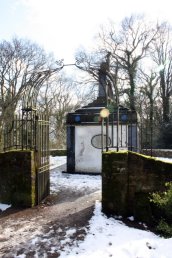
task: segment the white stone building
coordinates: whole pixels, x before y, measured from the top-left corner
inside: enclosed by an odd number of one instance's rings
[[[109,149],[116,150],[130,150],[137,151],[139,142],[138,141],[137,116],[136,111],[131,111],[125,108],[121,107],[119,109],[119,120],[117,120],[117,112],[110,113],[107,123],[106,119],[102,122],[100,115],[100,111],[105,107],[98,103],[100,103],[101,98],[100,97],[95,101],[87,106],[77,110],[73,113],[69,113],[67,117],[67,172],[74,173],[101,173],[102,162],[101,159],[102,155],[102,151]]]

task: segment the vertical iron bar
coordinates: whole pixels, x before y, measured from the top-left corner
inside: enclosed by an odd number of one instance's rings
[[[152,153],[153,155],[152,150],[153,138],[152,140],[153,134],[152,136],[153,132],[153,127],[152,118],[150,122],[151,122],[151,126],[150,130],[151,128],[150,134],[151,140],[150,138],[151,142],[151,156],[152,158]]]
[[[21,138],[22,149],[23,151],[23,139],[24,141],[23,137],[24,139],[23,130],[24,132],[23,128],[24,124],[24,120],[23,115],[24,117],[24,111],[22,111],[22,124],[21,135],[22,133]]]
[[[114,113],[113,111],[111,115],[112,117],[112,124],[111,128],[112,130],[111,134],[112,138],[112,148],[114,145]]]
[[[22,122],[21,119],[22,121],[21,117],[21,113],[19,113],[19,123],[18,136],[18,145],[21,150],[21,126]]]
[[[119,150],[119,104],[117,107],[117,153]]]
[[[38,134],[39,136],[38,131],[38,117],[36,113],[34,116],[34,139],[35,151],[38,151],[38,147],[37,144],[38,146],[37,138]]]
[[[148,154],[147,145],[147,129],[148,125],[147,127],[147,121],[146,123],[146,154]]]
[[[32,151],[33,147],[33,112],[31,112],[30,121],[30,148]]]
[[[4,151],[6,151],[6,142],[7,142],[5,134],[5,129],[7,128],[4,128],[4,134],[3,132],[4,138],[4,143],[3,141],[4,147]]]
[[[29,123],[28,112],[26,112],[26,149],[28,149],[28,135],[29,131],[28,133],[29,127]]]
[[[19,115],[17,116],[16,114],[16,142],[15,140],[16,144],[16,149],[18,149],[18,137],[19,123]]]
[[[122,126],[123,126],[121,122],[121,148],[123,143],[122,140]]]
[[[9,141],[9,127],[7,123],[6,127],[7,129],[6,133],[7,145],[7,151],[9,148],[9,144],[10,146]]]
[[[128,123],[127,121],[126,128],[126,147],[128,150]]]
[[[15,120],[13,116],[13,121],[11,121],[11,146],[14,147],[14,138],[15,136],[14,137],[15,131],[14,132],[15,128],[14,130],[15,127]]]
[[[131,141],[131,148],[130,148],[132,152],[133,147],[132,149],[132,140],[133,142],[132,135],[132,130],[133,126],[132,121],[132,109],[131,112],[131,130],[130,128],[131,133],[130,134],[131,138],[130,143]]]
[[[142,125],[143,127],[142,122],[142,118],[141,120],[140,123],[141,121],[140,128],[140,132],[141,130],[140,135],[140,152],[142,152],[143,146],[143,141],[142,136],[143,138],[142,133],[143,133],[142,130],[143,130]]]
[[[44,148],[43,150],[44,144],[43,145],[44,141],[44,133],[43,120],[43,115],[41,115],[41,122],[42,136],[41,148],[42,150],[41,149],[42,155],[41,154],[42,157],[41,162],[41,166],[44,165]]]
[[[102,149],[102,153],[104,149],[104,131],[103,133],[104,129],[103,131],[104,123],[104,118],[102,118],[101,125],[101,135]]]
[[[136,128],[135,132],[136,144],[136,150],[134,151],[138,152],[138,133],[137,135],[138,128],[138,124],[136,120]]]
[[[106,151],[108,151],[108,147],[109,143],[108,145],[109,135],[109,117],[107,117],[106,120]]]

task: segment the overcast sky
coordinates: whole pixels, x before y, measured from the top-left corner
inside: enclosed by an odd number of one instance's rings
[[[98,32],[100,25],[108,22],[108,18],[114,21],[119,21],[125,17],[134,13],[145,13],[150,17],[156,19],[160,19],[172,21],[170,0],[165,0],[161,1],[157,0],[145,0],[141,1],[137,0],[0,0],[0,40],[4,39],[9,40],[14,36],[22,37],[30,39],[45,48],[46,51],[54,52],[57,59],[65,58],[65,63],[73,62],[76,49],[82,46],[91,48],[94,45],[93,40],[94,35]]]

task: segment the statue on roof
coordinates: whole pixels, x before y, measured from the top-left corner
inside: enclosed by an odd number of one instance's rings
[[[110,65],[110,57],[111,53],[109,51],[106,56],[106,61],[104,61],[100,64],[99,75],[99,97],[103,97],[109,99],[113,99],[113,95],[112,84],[110,80],[108,78],[109,69]]]

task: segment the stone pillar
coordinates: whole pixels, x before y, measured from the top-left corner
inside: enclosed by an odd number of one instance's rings
[[[1,183],[0,190],[0,202],[10,204],[14,206],[25,207],[31,207],[36,205],[36,169],[34,153],[33,151],[19,151],[11,151],[3,153],[0,153],[0,185]]]
[[[128,184],[128,152],[105,152],[102,156],[102,210],[105,214],[110,215],[118,215],[127,216],[127,212]]]

